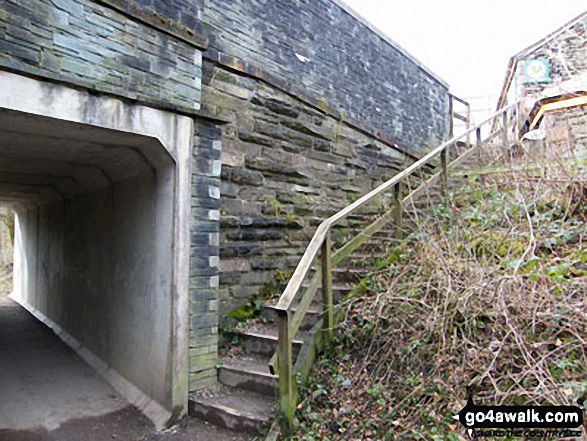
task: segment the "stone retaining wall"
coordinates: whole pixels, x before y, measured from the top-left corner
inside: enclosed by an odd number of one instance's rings
[[[336,1],[194,0],[7,0],[0,5],[0,68],[101,93],[111,94],[147,105],[180,112],[195,117],[194,174],[192,199],[190,389],[214,380],[219,315],[241,305],[280,273],[295,267],[318,223],[396,173],[428,149],[435,147],[448,134],[448,86],[413,58]],[[221,132],[217,120],[229,122]]]
[[[330,0],[294,1],[232,0],[229,8],[223,0],[209,0],[204,3],[201,19],[208,30],[210,46],[203,56],[253,74],[260,70],[260,77],[268,76],[268,83],[282,84],[286,90],[299,97],[308,97],[337,117],[341,111],[347,120],[354,120],[364,127],[371,127],[403,146],[416,152],[436,145],[448,131],[448,86],[401,48],[358,19],[341,2]],[[234,60],[225,60],[227,55],[245,63]]]
[[[552,112],[545,115],[541,125],[545,129],[546,135],[546,151],[544,155],[550,158],[554,161],[563,157],[569,157],[574,156],[583,158],[587,157],[587,107],[579,107]]]
[[[220,181],[220,159],[222,144],[221,140],[222,132],[216,125],[203,121],[197,121],[195,127],[195,140],[194,144],[191,217],[190,278],[190,306],[189,383],[190,391],[215,381],[218,348],[219,302],[219,257]]]
[[[198,46],[152,26],[137,17],[132,17],[112,8],[90,0],[9,0],[0,4],[0,68],[102,93],[111,94],[152,106],[184,112],[194,115],[200,107],[201,85],[201,52]],[[190,313],[189,383],[191,388],[207,383],[215,374],[218,331],[218,256],[220,148],[221,131],[213,124],[196,119],[192,192],[191,236]]]
[[[394,175],[412,161],[402,153],[346,124],[344,118],[335,119],[261,81],[222,68],[205,62],[203,78],[203,99],[212,114],[232,122],[224,127],[222,154],[220,254],[220,307],[221,315],[241,305],[280,273],[295,267],[317,225],[323,220]]]
[[[579,17],[569,26],[558,31],[552,38],[548,38],[543,42],[536,45],[521,56],[521,60],[534,60],[547,59],[549,67],[549,82],[524,83],[524,63],[520,62],[516,71],[517,93],[523,97],[523,106],[528,110],[533,106],[536,99],[542,96],[551,96],[564,95],[579,91],[584,91],[587,83],[587,13]],[[544,154],[553,158],[572,155],[583,156],[587,153],[587,106],[583,106],[546,113],[540,127],[546,128],[547,137],[546,142],[547,150]]]
[[[162,24],[173,29],[184,28],[207,39],[208,45],[203,54],[208,60],[261,79],[319,107],[336,117],[342,112],[346,120],[386,137],[414,152],[420,152],[437,144],[448,132],[448,85],[399,46],[359,17],[339,0],[230,0],[188,0],[184,1],[132,0],[99,0],[141,17],[151,10],[158,15],[156,26]]]

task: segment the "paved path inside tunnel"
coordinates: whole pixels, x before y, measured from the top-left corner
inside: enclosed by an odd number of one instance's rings
[[[182,441],[201,440],[246,441],[248,437],[219,429],[193,419],[185,419],[179,426],[164,432],[157,432],[149,420],[119,394],[100,376],[48,328],[10,298],[0,294],[0,441],[101,441],[111,439],[144,441],[159,440]]]
[[[61,424],[72,419],[102,415],[115,412],[128,406],[128,402],[124,399],[103,379],[48,328],[10,298],[0,297],[0,428],[29,429],[43,428],[49,431],[57,429]]]

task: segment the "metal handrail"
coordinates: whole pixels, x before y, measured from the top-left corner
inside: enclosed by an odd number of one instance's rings
[[[466,156],[466,152],[448,165],[448,148],[465,137],[469,148],[471,134],[475,133],[478,147],[481,143],[481,128],[494,120],[496,128],[501,121],[502,129],[492,129],[491,138],[503,131],[503,142],[509,147],[510,140],[509,131],[515,134],[510,141],[517,142],[518,111],[519,101],[498,110],[480,124],[448,140],[390,179],[321,223],[316,230],[307,248],[290,279],[275,308],[278,315],[278,348],[268,366],[272,374],[279,372],[279,403],[282,420],[282,428],[286,435],[293,433],[293,416],[295,405],[292,358],[292,342],[321,282],[324,307],[322,322],[326,342],[332,337],[333,320],[332,267],[346,257],[393,217],[398,225],[398,231],[401,223],[401,211],[402,203],[418,194],[440,177],[445,185],[447,178],[447,169]],[[356,237],[342,249],[332,255],[330,231],[333,226],[385,192],[392,188],[396,206],[366,228]],[[439,155],[440,159],[441,172],[435,175],[423,186],[415,190],[403,200],[400,199],[400,183]],[[321,271],[316,272],[298,306],[293,319],[290,316],[292,305],[320,250],[321,252]]]

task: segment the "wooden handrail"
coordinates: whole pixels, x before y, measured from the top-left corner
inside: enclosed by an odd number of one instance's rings
[[[275,307],[278,310],[289,310],[296,295],[300,287],[320,249],[325,238],[331,227],[369,202],[415,172],[428,163],[442,152],[448,147],[463,138],[469,136],[477,130],[477,128],[485,125],[517,105],[516,102],[496,112],[476,127],[472,128],[453,138],[443,143],[407,168],[359,199],[324,221],[319,225],[306,250],[294,272],[289,282]]]
[[[535,129],[539,124],[545,113],[562,109],[583,106],[587,105],[587,91],[580,90],[578,91],[551,96],[543,97],[536,102],[530,111],[528,118],[525,122],[524,133],[520,133],[522,137],[525,132]]]
[[[493,130],[485,142],[501,134],[507,143],[509,139],[509,116],[516,117],[519,103],[514,103],[497,111],[477,126],[469,129],[445,142],[393,177],[359,199],[322,222],[318,227],[288,283],[275,308],[278,315],[278,347],[269,364],[271,374],[279,373],[279,403],[284,435],[289,436],[293,431],[293,418],[295,406],[295,388],[292,363],[293,355],[292,342],[321,283],[323,302],[323,315],[322,320],[323,342],[328,343],[332,335],[333,319],[332,268],[368,240],[387,223],[393,218],[397,227],[397,233],[401,234],[402,203],[414,198],[440,178],[445,189],[448,176],[448,168],[457,164],[472,152],[470,141],[471,135],[475,134],[477,148],[482,147],[481,128],[492,121],[497,128],[501,120],[502,130]],[[390,189],[393,190],[394,207],[367,226],[353,239],[336,252],[332,252],[330,233],[333,226]],[[403,181],[421,168],[428,165],[437,155],[441,156],[440,165],[441,171],[428,179],[424,185],[413,191],[402,200],[400,186]],[[303,296],[293,317],[291,316],[293,302],[320,251],[321,262]],[[467,139],[467,151],[449,164],[448,149],[463,138]]]

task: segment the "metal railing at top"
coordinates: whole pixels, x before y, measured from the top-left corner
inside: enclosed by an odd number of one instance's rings
[[[519,102],[499,110],[482,123],[445,142],[386,182],[321,223],[317,229],[276,306],[278,317],[278,348],[269,364],[270,372],[279,374],[279,407],[282,424],[282,431],[285,436],[292,435],[296,395],[293,368],[293,348],[292,343],[317,292],[318,288],[322,287],[322,323],[323,341],[328,343],[332,337],[334,322],[332,269],[392,220],[396,225],[396,231],[400,231],[402,219],[402,205],[418,197],[424,191],[439,180],[443,188],[447,185],[448,169],[457,165],[470,155],[473,150],[479,149],[486,143],[502,135],[502,142],[508,147],[518,142],[518,116]],[[341,248],[336,251],[332,250],[331,229],[347,217],[390,190],[392,191],[393,207],[367,226]],[[430,177],[427,181],[402,199],[402,184],[410,176],[423,167],[432,163],[436,157],[440,157],[440,171]],[[309,282],[302,297],[293,309],[294,302],[320,251],[320,259],[319,270],[314,273]],[[464,138],[466,150],[449,164],[449,150]],[[491,133],[482,141],[482,129],[489,125]],[[471,145],[470,140],[472,134],[477,138],[475,144]],[[495,127],[490,128],[495,120]]]
[[[458,121],[464,125],[466,131],[469,130],[471,122],[471,108],[470,104],[466,101],[459,98],[451,94],[449,103],[450,123],[449,137],[453,138],[455,131],[455,127],[454,120]],[[466,137],[466,145],[470,146],[471,142],[470,135]],[[458,106],[460,109],[455,108]]]

